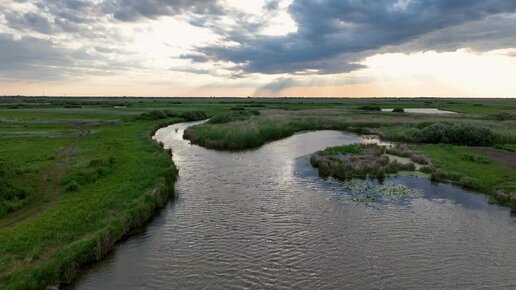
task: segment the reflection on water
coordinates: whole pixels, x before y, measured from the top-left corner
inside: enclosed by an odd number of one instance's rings
[[[344,202],[345,193],[340,182],[320,179],[309,163],[308,154],[329,146],[359,142],[358,136],[331,131],[308,132],[268,144],[259,149],[242,152],[218,152],[191,145],[180,137],[187,124],[177,124],[158,131],[155,137],[173,149],[173,158],[181,172],[176,186],[179,198],[151,222],[144,232],[120,244],[115,252],[80,276],[73,289],[78,289],[267,288],[281,289],[404,288],[516,288],[516,224],[506,208],[489,205],[483,195],[466,192],[452,185],[431,183],[428,179],[403,176],[386,180],[421,189],[421,196],[370,204]]]
[[[406,108],[405,107],[404,112],[408,113],[412,113],[431,114],[459,114],[457,113],[452,111],[448,111],[442,110],[435,108]],[[382,109],[382,111],[387,112],[391,112],[394,110],[392,109]]]

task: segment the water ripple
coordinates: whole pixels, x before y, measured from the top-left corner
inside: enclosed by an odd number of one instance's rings
[[[400,177],[391,180],[424,190],[423,196],[411,198],[403,202],[393,201],[370,205],[340,202],[340,198],[345,194],[338,182],[320,179],[305,155],[329,146],[361,141],[358,136],[331,131],[308,132],[268,144],[257,150],[234,153],[208,150],[192,145],[180,138],[186,124],[178,124],[158,131],[156,137],[174,150],[173,159],[180,169],[180,177],[176,186],[179,198],[148,226],[145,233],[131,238],[119,246],[115,253],[83,274],[72,288],[81,289],[256,289],[324,289],[363,288],[367,289],[512,288],[516,286],[516,233],[514,220],[505,208],[489,205],[483,196],[469,193],[451,185],[434,185],[424,178]]]

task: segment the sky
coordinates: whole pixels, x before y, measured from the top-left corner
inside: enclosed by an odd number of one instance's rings
[[[454,97],[516,97],[516,0],[267,0],[263,1],[219,0],[0,0],[0,95],[109,96],[156,96],[351,97],[447,96]]]

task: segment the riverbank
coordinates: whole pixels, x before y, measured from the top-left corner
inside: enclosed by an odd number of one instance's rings
[[[180,195],[180,202],[168,207],[146,227],[145,232],[124,242],[105,261],[89,268],[70,288],[79,290],[142,289],[268,288],[354,288],[438,288],[450,289],[468,287],[498,288],[515,283],[516,278],[511,273],[515,258],[516,238],[515,217],[511,216],[507,208],[488,204],[484,195],[473,193],[450,184],[432,184],[429,179],[402,175],[387,178],[383,185],[367,180],[373,186],[345,189],[343,183],[321,179],[310,164],[307,155],[328,147],[360,142],[361,138],[354,134],[326,131],[305,132],[268,144],[255,150],[224,152],[191,145],[180,137],[185,125],[177,124],[156,132],[156,138],[174,150],[174,161],[181,170],[176,189]],[[376,197],[369,203],[367,196]]]
[[[70,282],[81,265],[99,260],[114,248],[115,244],[133,229],[144,225],[157,209],[163,206],[173,195],[173,185],[177,176],[177,171],[168,154],[148,137],[153,128],[150,122],[142,123],[131,122],[122,125],[98,128],[94,136],[80,140],[75,151],[83,151],[72,156],[72,162],[87,164],[72,168],[63,178],[60,196],[53,207],[38,213],[29,219],[22,220],[8,227],[0,229],[0,274],[0,285],[6,289],[40,289],[50,285]],[[105,164],[107,159],[114,160],[110,166],[97,166],[97,164]],[[76,184],[77,188],[69,189],[67,184]],[[169,122],[180,122],[181,118]]]
[[[294,111],[276,110],[263,110],[259,116],[250,115],[245,119],[221,123],[210,123],[189,128],[185,133],[185,137],[194,143],[204,147],[221,150],[236,150],[257,148],[268,142],[281,139],[302,131],[319,130],[339,130],[363,134],[372,134],[381,136],[383,140],[414,143],[448,143],[456,145],[481,146],[489,146],[503,144],[516,144],[516,130],[507,129],[516,126],[516,121],[510,120],[503,121],[487,120],[483,117],[471,115],[400,114],[387,112],[374,112],[355,110],[323,109],[319,110]]]
[[[491,197],[495,203],[509,206],[513,212],[516,212],[516,171],[513,164],[509,165],[507,160],[515,160],[516,156],[514,153],[486,147],[475,147],[457,146],[442,144],[412,144],[413,147],[432,160],[433,165],[433,169],[428,172],[431,176],[432,180],[437,181],[454,183],[469,189],[484,193]],[[495,150],[496,156],[492,155]]]
[[[172,124],[207,117],[206,113],[215,114],[229,110],[229,105],[207,108],[206,104],[195,102],[184,105],[177,101],[149,99],[79,98],[3,98],[0,108],[0,289],[42,289],[49,285],[69,284],[82,264],[98,261],[114,248],[116,242],[122,239],[134,229],[143,225],[173,196],[177,171],[169,153],[151,139],[157,129]]]
[[[473,115],[394,114],[390,112],[365,112],[333,110],[325,109],[299,112],[281,111],[262,111],[259,116],[249,116],[247,119],[224,123],[210,123],[189,128],[185,133],[185,137],[193,143],[209,148],[224,150],[237,150],[255,148],[268,142],[280,139],[303,131],[328,129],[378,135],[384,140],[410,143],[435,162],[435,167],[425,169],[435,181],[451,182],[490,195],[496,202],[509,206],[516,212],[516,171],[508,166],[504,160],[493,158],[493,152],[469,150],[481,146],[493,146],[500,147],[499,144],[516,144],[516,130],[509,128],[515,128],[516,124],[510,117],[504,121]],[[504,154],[515,154],[503,150]],[[444,146],[439,143],[450,143]]]
[[[467,189],[481,192],[491,196],[494,202],[511,207],[511,211],[516,211],[516,199],[515,188],[516,172],[513,167],[507,167],[504,160],[493,160],[478,153],[487,150],[491,153],[493,149],[476,147],[472,148],[448,145],[418,144],[411,145],[419,150],[412,149],[408,146],[403,144],[397,144],[393,146],[381,146],[374,144],[353,144],[344,146],[330,147],[312,154],[310,160],[313,167],[317,168],[320,176],[324,178],[329,177],[344,181],[354,178],[364,179],[368,177],[375,178],[382,180],[388,175],[394,175],[401,171],[410,172],[417,172],[436,182],[454,183]],[[512,153],[499,151],[498,155],[503,154],[504,159],[510,157],[516,158]]]
[[[486,124],[493,133],[494,143],[508,149],[515,143],[514,120],[505,116],[511,111],[511,103],[506,101],[454,100],[397,100],[263,99],[202,99],[104,98],[4,98],[0,106],[0,182],[4,190],[0,191],[0,288],[13,289],[39,289],[46,286],[70,282],[81,263],[99,260],[131,228],[143,224],[162,203],[171,192],[169,187],[177,173],[167,153],[149,138],[157,128],[199,116],[213,116],[232,111],[250,113],[236,113],[235,118],[217,117],[218,123],[198,126],[191,130],[191,141],[211,148],[230,149],[256,148],[270,141],[280,139],[304,130],[333,129],[378,135],[395,140],[406,140],[436,122],[454,122],[478,125]],[[370,102],[380,103],[382,107],[421,107],[427,105],[462,112],[460,116],[417,116],[409,114],[366,112],[355,109]],[[498,168],[496,181],[510,186],[511,177]],[[507,112],[499,117],[498,112]],[[485,177],[494,180],[490,174]]]

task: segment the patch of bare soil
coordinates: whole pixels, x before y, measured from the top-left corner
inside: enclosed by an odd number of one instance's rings
[[[503,164],[511,169],[516,169],[516,154],[514,153],[501,150],[492,148],[482,147],[477,147],[479,148],[475,148],[475,151],[480,154],[486,157],[490,158]]]

